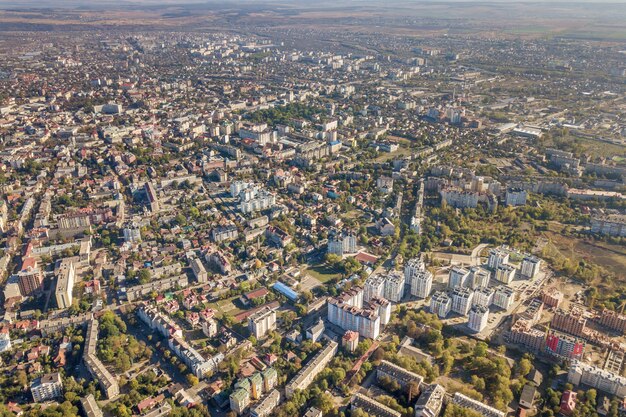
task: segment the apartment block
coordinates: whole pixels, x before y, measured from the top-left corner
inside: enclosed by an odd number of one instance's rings
[[[568,382],[576,386],[583,384],[608,394],[615,395],[621,398],[626,396],[626,378],[609,371],[600,368],[595,366],[578,361],[574,361],[570,367],[568,373]]]
[[[388,378],[398,384],[403,390],[408,391],[410,384],[416,384],[418,389],[423,382],[424,378],[421,376],[405,369],[386,360],[382,360],[376,371],[376,377],[378,382],[382,378]],[[417,393],[413,391],[412,395],[416,395]]]
[[[527,256],[522,260],[521,267],[521,277],[527,279],[534,279],[540,271],[541,261],[538,257],[534,256]]]
[[[62,397],[63,393],[63,386],[61,377],[59,373],[50,373],[34,379],[30,386],[31,393],[35,402],[43,402]]]
[[[470,284],[473,289],[481,288],[485,288],[489,286],[489,284],[491,277],[491,273],[487,270],[480,267],[475,266],[470,269]]]
[[[479,305],[475,305],[471,307],[469,313],[469,317],[467,325],[469,329],[477,333],[482,331],[488,325],[489,308],[485,306]]]
[[[481,416],[488,417],[506,417],[506,413],[496,409],[481,402],[473,399],[462,394],[458,392],[453,395],[452,402],[453,403],[464,408],[466,408],[478,412]]]
[[[276,310],[270,307],[265,307],[248,317],[248,326],[250,333],[258,339],[263,337],[270,331],[276,329]]]
[[[472,301],[473,305],[479,305],[487,307],[493,303],[494,294],[494,290],[486,287],[482,287],[475,290],[474,293],[473,299]]]
[[[198,283],[204,283],[208,281],[208,274],[206,269],[202,263],[200,259],[196,258],[191,261],[191,268],[194,275]]]
[[[351,402],[351,410],[360,409],[373,416],[380,417],[401,417],[401,413],[398,412],[378,402],[377,401],[359,393],[357,393],[352,397]]]
[[[503,264],[498,266],[495,270],[495,279],[499,282],[508,285],[513,281],[516,273],[516,269],[512,266],[507,264]]]
[[[510,255],[508,250],[501,248],[494,248],[490,249],[488,259],[488,267],[493,270],[495,270],[501,265],[508,264]]]
[[[456,313],[465,316],[467,315],[472,305],[474,293],[470,288],[464,287],[455,287],[451,294],[452,303],[451,310]]]
[[[433,294],[430,303],[430,312],[434,314],[441,318],[445,318],[450,312],[452,307],[452,299],[444,292],[438,291]]]
[[[496,288],[494,293],[493,304],[498,307],[507,310],[512,306],[515,298],[515,292],[512,288],[502,285]]]
[[[281,400],[281,395],[278,390],[274,389],[262,399],[259,403],[252,407],[250,413],[251,417],[265,417],[269,416],[276,407],[280,404]]]
[[[55,291],[55,296],[58,308],[63,309],[71,307],[73,298],[73,290],[75,279],[75,270],[73,261],[69,259],[62,259],[58,267],[57,279]]]
[[[441,385],[435,384],[431,384],[424,389],[414,407],[415,411],[415,417],[437,417],[441,412],[444,402],[446,391]]]
[[[97,356],[97,344],[99,329],[99,322],[93,318],[87,324],[87,329],[83,354],[83,360],[86,367],[92,376],[98,383],[103,393],[106,398],[113,398],[119,394],[119,386],[115,377],[107,369]]]
[[[466,287],[471,286],[470,279],[471,281],[470,273],[467,269],[455,266],[450,269],[449,274],[449,288],[454,289],[458,287]]]
[[[583,336],[586,326],[587,319],[584,316],[584,311],[579,308],[575,307],[568,311],[557,310],[551,321],[551,328],[553,328],[575,336]]]
[[[427,271],[422,271],[416,272],[412,275],[409,282],[410,284],[410,291],[411,295],[421,298],[427,298],[430,294],[432,290],[433,276],[432,272],[425,270]]]
[[[301,368],[298,372],[288,383],[285,387],[285,396],[290,399],[292,397],[296,390],[304,390],[312,383],[315,378],[326,366],[330,362],[337,352],[338,348],[338,344],[333,341],[329,341],[327,345],[322,348],[305,366]]]

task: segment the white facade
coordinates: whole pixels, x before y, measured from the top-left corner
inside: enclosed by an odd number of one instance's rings
[[[497,267],[495,271],[495,276],[496,280],[500,282],[508,285],[512,282],[515,276],[516,270],[513,266],[506,264],[502,264]]]
[[[58,373],[53,373],[44,375],[34,380],[30,387],[33,398],[35,402],[43,402],[61,397],[63,394],[63,386],[60,374]]]
[[[506,286],[502,285],[497,287],[495,291],[493,300],[493,304],[503,309],[508,310],[512,305],[514,301],[514,297],[515,295],[514,290]]]
[[[75,271],[73,262],[66,259],[61,262],[57,278],[57,282],[55,291],[55,295],[58,307],[61,309],[69,308],[72,304],[73,296],[73,288],[75,280]]]
[[[472,301],[474,293],[471,289],[464,287],[458,287],[453,290],[451,297],[452,299],[452,305],[451,309],[456,313],[466,316],[468,313],[472,305]]]
[[[452,301],[450,297],[444,292],[439,291],[434,293],[431,299],[430,304],[430,309],[431,313],[436,314],[439,318],[444,318],[450,313],[452,306]]]
[[[495,249],[490,249],[489,253],[488,262],[488,267],[493,270],[495,270],[501,265],[508,264],[509,260],[509,252],[501,248],[493,248]]]
[[[258,339],[266,335],[270,331],[276,329],[276,310],[267,307],[248,317],[248,326],[250,333]]]
[[[385,276],[381,274],[373,274],[369,277],[368,277],[364,285],[363,300],[365,303],[376,297],[383,297],[385,292]]]
[[[536,277],[540,270],[541,263],[540,259],[534,256],[528,256],[523,259],[521,266],[521,275],[523,278],[532,279]]]
[[[473,305],[478,305],[488,307],[493,303],[494,294],[494,290],[489,288],[478,288],[474,293],[473,301]]]
[[[410,280],[410,289],[411,295],[421,298],[427,298],[430,294],[432,290],[433,274],[429,271],[422,271],[414,273]]]
[[[480,332],[486,327],[488,323],[488,319],[489,311],[488,307],[480,305],[475,305],[469,310],[468,328],[475,332]]]
[[[470,271],[464,268],[456,267],[452,267],[449,272],[449,287],[453,289],[459,287],[466,287],[470,286]]]
[[[391,271],[387,276],[385,280],[384,293],[383,297],[388,300],[396,303],[401,301],[404,295],[405,283],[404,275],[396,271]]]
[[[568,374],[568,382],[577,386],[583,384],[587,385],[594,388],[609,394],[618,396],[619,398],[626,396],[626,378],[604,369],[577,361],[575,361],[570,368]]]
[[[485,288],[489,286],[491,275],[490,271],[487,270],[480,267],[475,266],[470,269],[470,275],[471,275],[470,279],[471,285],[473,289],[481,288]]]

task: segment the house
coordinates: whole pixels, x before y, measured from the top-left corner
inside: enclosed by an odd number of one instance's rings
[[[563,392],[561,399],[560,406],[560,412],[566,416],[571,416],[576,408],[576,401],[577,393],[570,390]]]
[[[520,396],[519,405],[524,408],[530,410],[534,409],[534,402],[537,391],[535,387],[527,383],[523,388]]]

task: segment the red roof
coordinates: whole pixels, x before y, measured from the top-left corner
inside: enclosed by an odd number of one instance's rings
[[[248,292],[250,293],[245,294],[245,296],[248,300],[252,300],[257,298],[264,297],[269,294],[269,291],[264,287],[258,289]]]
[[[355,257],[356,260],[362,263],[367,263],[371,264],[375,263],[378,259],[379,258],[375,256],[367,253],[361,252],[359,252]]]

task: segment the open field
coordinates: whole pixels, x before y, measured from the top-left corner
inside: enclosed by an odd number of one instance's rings
[[[545,235],[564,256],[574,259],[582,259],[586,261],[601,265],[616,276],[621,281],[626,282],[626,248],[602,242],[597,242],[590,240],[584,240],[570,237],[566,237],[552,232],[546,232]]]
[[[306,269],[304,273],[310,275],[319,281],[325,283],[331,280],[341,277],[341,274],[334,269],[329,267],[324,264],[319,264],[321,265],[312,266]]]

